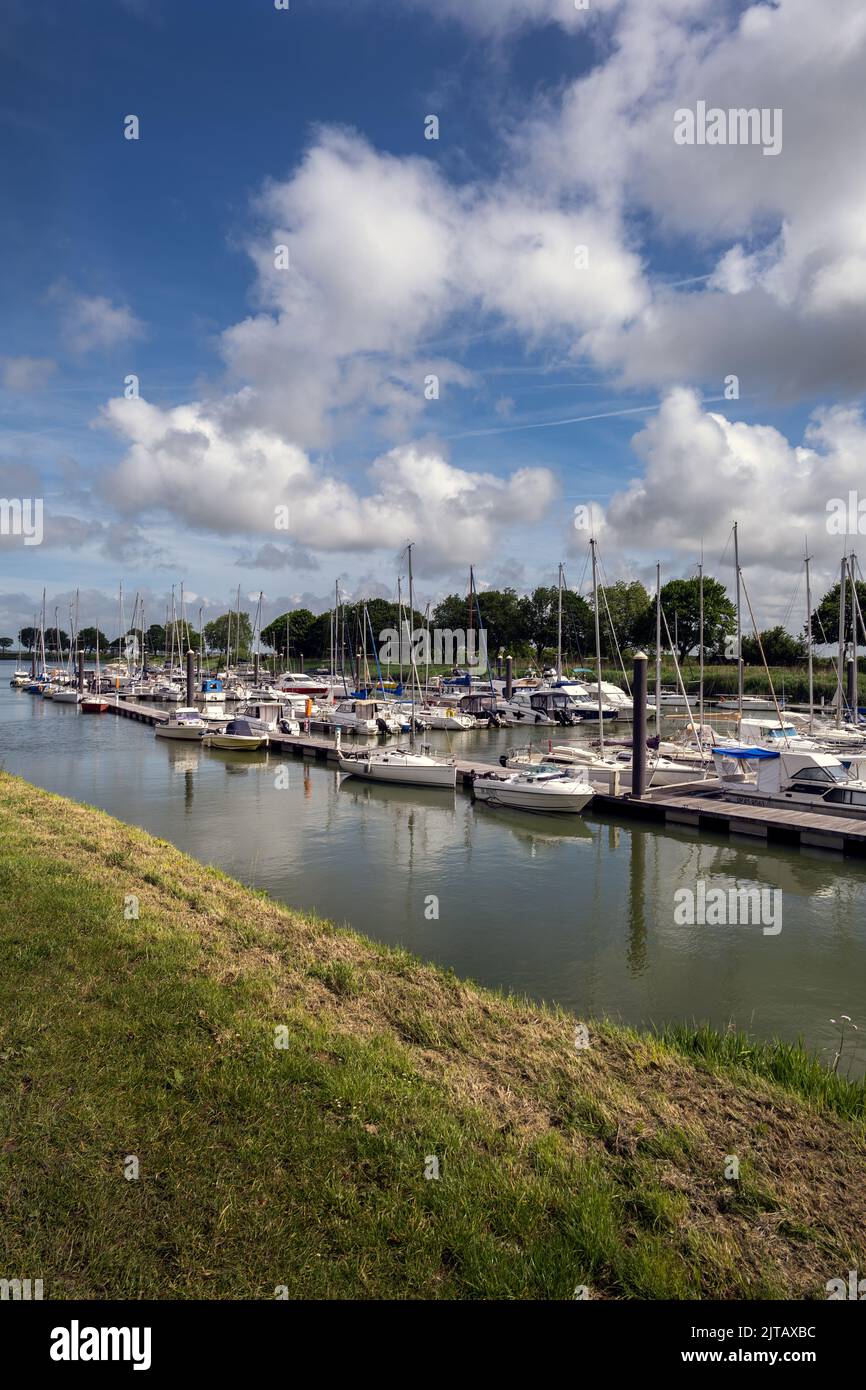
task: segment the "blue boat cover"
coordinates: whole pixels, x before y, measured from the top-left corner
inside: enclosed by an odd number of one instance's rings
[[[713,754],[717,754],[741,760],[750,759],[758,760],[777,759],[781,756],[779,751],[753,747],[716,747],[711,750]]]

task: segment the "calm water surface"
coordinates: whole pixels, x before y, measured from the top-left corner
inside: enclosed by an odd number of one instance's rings
[[[581,1016],[606,1015],[636,1026],[699,1018],[724,1028],[730,1021],[760,1036],[802,1037],[832,1058],[838,1030],[829,1020],[847,1012],[861,1026],[851,1073],[866,1069],[866,867],[835,855],[764,847],[686,830],[671,832],[589,815],[572,822],[474,806],[468,795],[362,785],[322,765],[274,754],[230,754],[155,738],[151,727],[112,715],[92,716],[8,687],[13,664],[0,663],[0,766],[42,787],[96,805],[290,904],[326,916],[488,984],[564,1005]],[[682,926],[674,924],[674,891],[702,879],[709,888],[743,884],[782,889],[783,925],[779,936],[765,936],[759,926]],[[451,737],[457,754],[495,761],[506,741],[526,742],[525,733],[480,731]],[[424,916],[429,894],[439,898],[438,921]],[[288,788],[276,786],[279,768],[287,768]],[[589,736],[582,730],[555,735],[556,739]],[[447,746],[447,735],[433,734],[430,741]]]

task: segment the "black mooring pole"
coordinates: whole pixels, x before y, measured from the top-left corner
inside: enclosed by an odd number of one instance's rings
[[[632,751],[632,797],[642,798],[646,792],[647,732],[647,654],[639,651],[634,657],[633,678],[633,728]]]
[[[186,655],[186,701],[188,708],[193,705],[195,689],[195,653],[190,649]]]

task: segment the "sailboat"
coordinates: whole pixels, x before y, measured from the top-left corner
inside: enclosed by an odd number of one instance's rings
[[[455,790],[456,785],[456,766],[453,760],[436,757],[425,751],[415,751],[415,698],[417,674],[411,644],[411,629],[414,613],[414,601],[412,567],[412,544],[408,544],[410,661],[412,676],[411,690],[410,749],[368,749],[345,754],[338,745],[338,757],[340,770],[343,774],[357,776],[367,780]]]
[[[96,666],[94,686],[92,692],[80,701],[80,708],[83,713],[99,713],[108,712],[109,704],[100,691],[99,633],[97,627],[96,642]]]

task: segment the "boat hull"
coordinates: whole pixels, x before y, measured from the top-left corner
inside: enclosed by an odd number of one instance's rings
[[[502,806],[525,811],[562,814],[580,814],[593,799],[593,789],[585,784],[570,788],[566,787],[556,788],[551,784],[521,785],[502,780],[481,777],[476,779],[473,785],[473,794],[476,799],[494,806]]]
[[[156,725],[154,732],[156,737],[178,740],[193,741],[199,742],[207,732],[207,727],[200,729],[193,726],[176,726]]]
[[[201,740],[202,744],[207,747],[227,751],[255,751],[267,745],[267,736],[246,736],[208,733],[204,735]]]
[[[453,765],[432,763],[406,763],[398,759],[382,760],[349,757],[341,754],[339,760],[340,772],[372,781],[395,784],[435,787],[453,790],[456,786],[456,769]]]

